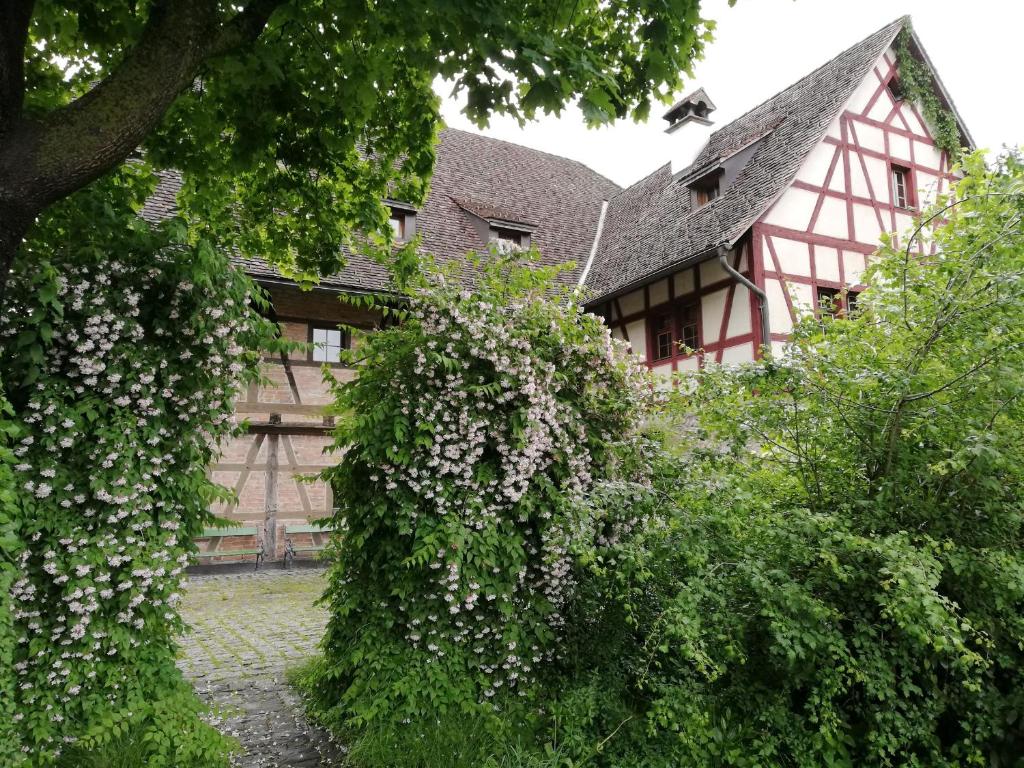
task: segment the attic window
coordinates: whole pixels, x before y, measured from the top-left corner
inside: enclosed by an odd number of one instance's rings
[[[698,208],[703,206],[720,196],[720,173],[713,173],[691,184],[690,188],[693,194],[693,207]]]
[[[498,227],[492,227],[490,231],[490,242],[495,243],[500,251],[505,252],[509,252],[524,249],[528,244],[528,236],[524,232],[508,228]]]
[[[887,89],[894,102],[898,102],[904,99],[904,94],[902,85],[897,76],[892,76],[887,83]]]

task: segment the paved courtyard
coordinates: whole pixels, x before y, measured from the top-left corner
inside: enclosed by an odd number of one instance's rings
[[[341,765],[344,749],[332,742],[328,734],[305,718],[300,698],[286,683],[285,672],[313,655],[326,623],[326,611],[313,604],[324,588],[324,573],[318,570],[284,571],[273,566],[255,573],[191,577],[188,583],[182,614],[194,630],[185,638],[179,664],[202,698],[221,712],[216,724],[225,732],[238,738],[244,750],[233,763],[240,768],[323,768]]]

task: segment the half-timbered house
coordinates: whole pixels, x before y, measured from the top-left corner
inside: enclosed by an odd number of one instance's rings
[[[581,287],[589,306],[660,376],[709,364],[748,361],[782,346],[801,312],[846,311],[862,287],[862,275],[882,232],[901,233],[910,224],[914,211],[951,183],[949,156],[938,148],[919,106],[902,94],[895,45],[909,18],[891,23],[744,115],[714,130],[714,102],[700,89],[666,112],[667,131],[680,147],[668,163],[624,190],[579,162],[462,131],[442,131],[430,194],[420,209],[391,200],[392,226],[399,240],[418,236],[422,251],[442,261],[462,260],[469,251],[482,252],[490,242],[537,247],[546,262],[575,264],[563,277]],[[323,453],[331,427],[321,411],[328,397],[320,375],[325,363],[338,378],[355,375],[338,362],[338,350],[356,342],[338,324],[371,330],[379,318],[339,301],[345,294],[387,291],[387,273],[378,265],[354,256],[343,272],[304,292],[259,258],[235,260],[268,292],[285,336],[312,343],[307,351],[264,361],[265,385],[248,389],[237,408],[249,422],[249,434],[229,445],[211,474],[237,494],[237,503],[217,510],[262,541],[269,559],[281,556],[286,538],[314,548],[317,536],[306,523],[329,514],[335,503],[325,485],[301,480],[333,460]],[[916,35],[910,33],[910,54],[932,73],[934,94],[956,118],[963,146],[974,145]],[[145,214],[163,216],[174,203],[174,177],[168,176]],[[211,538],[208,549],[225,552],[254,545]]]

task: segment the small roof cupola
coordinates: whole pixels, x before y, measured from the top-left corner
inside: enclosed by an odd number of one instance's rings
[[[707,143],[711,135],[713,122],[709,116],[716,108],[704,88],[699,88],[674,104],[663,116],[669,124],[665,131],[671,137],[666,140],[673,173],[677,174],[689,168]]]
[[[704,89],[700,87],[674,104],[662,117],[670,124],[665,130],[666,133],[672,133],[688,123],[694,123],[704,126],[709,126],[713,124],[709,116],[716,108]]]

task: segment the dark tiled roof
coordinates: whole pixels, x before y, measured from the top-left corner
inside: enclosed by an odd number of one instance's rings
[[[422,240],[421,252],[435,257],[439,262],[462,261],[469,251],[481,252],[487,248],[467,210],[483,218],[520,223],[531,228],[531,242],[539,248],[544,264],[576,263],[576,268],[562,279],[575,280],[586,263],[594,240],[603,203],[621,189],[609,180],[578,162],[515,144],[448,128],[441,133],[430,193],[416,215],[416,229]],[[365,256],[348,253],[345,270],[320,281],[326,287],[376,291],[388,288],[388,271]],[[162,172],[159,187],[142,212],[151,221],[171,216],[180,179],[174,172]],[[262,258],[235,256],[235,263],[256,278],[280,278],[280,273]]]
[[[724,242],[735,242],[791,182],[803,161],[878,58],[908,21],[906,16],[884,27],[783,91],[712,134],[708,142],[691,165],[691,170],[713,165],[758,141],[752,157],[721,196],[696,210],[691,210],[689,188],[674,182],[668,165],[610,199],[606,226],[587,286],[594,298],[608,295],[647,277],[692,259]]]

